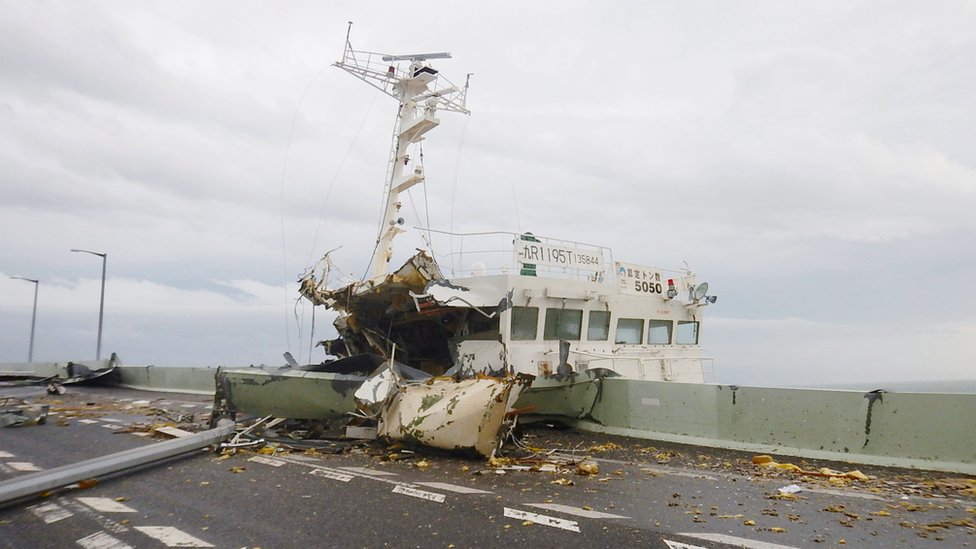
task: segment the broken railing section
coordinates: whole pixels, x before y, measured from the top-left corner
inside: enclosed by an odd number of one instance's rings
[[[114,383],[118,381],[121,362],[116,354],[112,353],[110,359],[93,361],[43,362],[4,364],[0,364],[0,383],[7,385],[40,385],[47,384],[53,387],[49,389],[53,392],[59,392],[56,387],[63,384],[70,384],[96,380]]]

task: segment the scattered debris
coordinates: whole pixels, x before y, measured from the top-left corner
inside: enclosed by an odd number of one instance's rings
[[[22,404],[15,406],[0,409],[0,426],[5,427],[18,427],[44,424],[49,413],[49,405],[33,405]]]

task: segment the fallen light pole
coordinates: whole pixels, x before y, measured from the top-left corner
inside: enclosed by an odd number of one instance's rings
[[[120,472],[203,448],[221,442],[236,433],[236,423],[228,419],[221,419],[215,428],[178,439],[157,443],[32,474],[14,478],[0,483],[0,508],[12,502],[39,494],[85,480]]]

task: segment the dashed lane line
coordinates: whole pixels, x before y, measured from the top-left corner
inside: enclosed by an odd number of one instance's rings
[[[80,539],[76,540],[76,543],[85,549],[133,549],[131,546],[114,537],[103,531],[100,531]]]
[[[79,419],[78,422],[84,424],[97,424],[98,422],[97,420],[87,419]]]
[[[379,476],[397,476],[397,474],[389,472],[383,471],[362,467],[341,467],[338,469],[349,471],[360,474],[374,477]]]
[[[521,520],[527,520],[540,525],[548,526],[579,533],[580,529],[577,522],[520,510],[506,507],[504,509],[504,516],[510,518]]]
[[[343,482],[350,482],[354,477],[346,474],[321,468],[313,468],[309,474]]]
[[[7,465],[17,471],[22,472],[32,472],[41,471],[42,469],[31,462],[6,462]]]
[[[446,496],[443,494],[413,488],[402,484],[397,484],[392,491],[392,492],[439,503],[444,503]]]
[[[28,507],[31,512],[47,524],[50,524],[73,516],[73,513],[62,507],[54,503],[47,503]]]
[[[603,519],[629,519],[630,517],[590,510],[561,504],[549,503],[526,503],[525,505],[532,507],[539,508],[582,517],[586,518]]]
[[[110,498],[98,497],[79,497],[75,499],[85,505],[99,512],[106,513],[135,513],[136,510]]]
[[[701,546],[687,544],[682,542],[675,541],[673,540],[663,539],[664,543],[666,544],[669,549],[708,549]]]
[[[0,458],[11,458],[15,457],[14,454],[9,453],[4,451],[0,451]]]
[[[676,535],[686,537],[727,544],[747,549],[799,549],[794,546],[790,546],[743,538],[724,534],[712,533],[679,533]]]
[[[161,542],[168,547],[213,547],[213,545],[205,541],[201,540],[174,527],[156,526],[138,526],[133,528]]]
[[[263,456],[253,456],[246,461],[260,463],[271,466],[276,467],[280,467],[286,464],[287,462],[280,460]]]
[[[439,482],[416,482],[415,484],[432,488],[463,494],[492,494],[492,492],[454,484]]]

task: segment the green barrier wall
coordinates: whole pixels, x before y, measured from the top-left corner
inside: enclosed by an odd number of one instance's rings
[[[751,451],[884,465],[914,467],[976,474],[976,395],[960,394],[893,393],[876,394],[846,391],[743,387],[626,380],[605,378],[601,397],[594,407],[591,421],[578,422],[581,428],[654,439]]]

